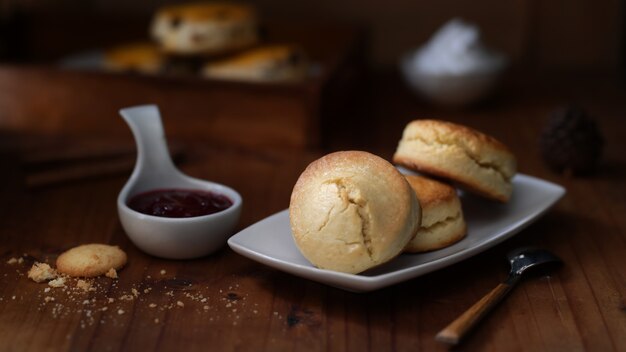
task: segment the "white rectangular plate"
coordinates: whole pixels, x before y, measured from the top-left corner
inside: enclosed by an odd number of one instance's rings
[[[509,203],[500,204],[467,194],[461,195],[464,213],[468,228],[468,236],[455,244],[440,250],[419,254],[403,254],[383,265],[357,275],[319,269],[310,264],[301,254],[293,240],[290,227],[288,210],[281,211],[254,224],[231,237],[228,241],[229,246],[236,252],[244,256],[274,268],[308,279],[350,291],[361,292],[375,290],[423,275],[466,259],[491,247],[511,237],[536,220],[542,215],[565,194],[565,189],[559,185],[518,173],[513,180],[513,194]]]

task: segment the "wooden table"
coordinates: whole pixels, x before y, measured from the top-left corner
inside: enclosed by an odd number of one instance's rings
[[[521,171],[565,186],[567,194],[547,215],[511,239],[468,260],[430,274],[371,293],[351,293],[286,274],[237,255],[227,247],[210,256],[195,260],[177,261],[154,258],[139,251],[125,236],[116,214],[115,199],[129,173],[34,189],[22,186],[27,173],[22,161],[26,152],[50,151],[59,145],[78,145],[78,141],[62,139],[62,125],[48,135],[29,133],[28,127],[44,120],[51,126],[63,118],[51,111],[43,116],[22,115],[19,130],[0,127],[2,171],[0,178],[0,347],[4,351],[149,350],[230,350],[435,351],[449,348],[433,339],[436,333],[507,276],[506,252],[521,245],[537,245],[555,252],[566,263],[559,271],[523,282],[458,348],[470,351],[615,351],[626,349],[626,192],[623,183],[626,173],[625,89],[610,76],[597,74],[536,77],[525,75],[507,82],[493,101],[469,111],[449,111],[434,109],[409,93],[395,74],[375,75],[368,95],[363,97],[361,124],[351,128],[340,121],[324,132],[330,141],[326,150],[266,150],[212,145],[200,139],[184,140],[184,161],[180,167],[188,174],[225,183],[239,190],[245,200],[239,230],[287,207],[292,185],[306,165],[325,152],[338,149],[366,149],[389,159],[405,124],[413,118],[441,118],[468,124],[504,140],[518,157]],[[567,178],[549,171],[539,156],[537,139],[548,113],[565,102],[577,102],[597,116],[607,143],[599,173],[586,178]],[[34,260],[52,262],[65,249],[91,241],[118,245],[128,253],[129,261],[117,280],[100,277],[93,282],[95,291],[65,288],[53,288],[28,280],[25,275]],[[130,133],[115,133],[116,146],[132,145]],[[125,128],[118,118],[93,123],[110,125],[112,130]],[[0,110],[0,126],[15,126],[15,121]],[[176,135],[177,124],[167,123],[168,133]],[[8,264],[10,258],[23,258],[23,262]],[[107,141],[106,133],[96,138]]]

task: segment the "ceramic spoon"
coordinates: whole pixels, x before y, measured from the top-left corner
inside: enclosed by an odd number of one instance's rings
[[[119,194],[117,201],[118,213],[124,230],[135,245],[147,253],[160,257],[176,259],[185,259],[203,256],[211,253],[224,245],[238,221],[242,203],[241,195],[231,188],[217,183],[189,177],[177,169],[170,157],[158,108],[154,104],[121,109],[120,114],[130,127],[137,145],[137,161],[132,175]],[[213,214],[183,218],[170,218],[143,214],[128,207],[127,202],[133,195],[157,189],[185,189],[207,191],[223,195],[229,198],[233,203],[229,208]]]

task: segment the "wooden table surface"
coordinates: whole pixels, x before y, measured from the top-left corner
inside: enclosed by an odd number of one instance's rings
[[[387,73],[375,76],[354,117],[334,122],[325,132],[330,142],[321,150],[264,150],[212,145],[200,139],[183,141],[184,159],[180,166],[187,174],[231,185],[243,195],[244,205],[238,231],[288,206],[292,186],[307,163],[333,149],[365,149],[390,159],[405,124],[414,118],[439,118],[464,123],[495,136],[508,144],[518,158],[520,171],[565,186],[568,194],[547,214],[513,238],[460,263],[400,284],[369,293],[351,293],[287,274],[242,257],[226,247],[212,255],[196,260],[164,260],[141,253],[127,238],[116,215],[115,197],[130,173],[123,172],[104,177],[40,188],[26,188],[23,183],[31,171],[23,162],[28,155],[108,140],[106,134],[88,135],[82,141],[63,137],[62,117],[51,111],[45,115],[21,116],[20,130],[3,127],[16,125],[6,105],[0,111],[1,160],[0,191],[0,349],[6,351],[160,350],[331,351],[435,351],[449,348],[433,339],[436,333],[507,276],[506,252],[519,246],[533,245],[547,248],[563,259],[565,265],[548,275],[523,281],[457,349],[471,351],[625,351],[626,347],[626,193],[624,185],[626,171],[625,89],[611,76],[595,74],[546,77],[526,76],[507,82],[493,101],[468,111],[447,111],[433,108],[411,95],[395,74]],[[598,119],[607,143],[599,173],[586,177],[569,178],[550,171],[540,159],[537,139],[548,115],[556,107],[571,101],[585,107]],[[34,260],[52,263],[61,252],[73,246],[92,242],[110,243],[122,247],[130,259],[117,280],[102,277],[94,280],[91,292],[77,289],[73,280],[64,288],[50,288],[25,277]],[[109,145],[133,147],[130,132],[109,139]],[[48,134],[29,133],[28,125],[35,126],[43,120],[54,128]],[[126,127],[119,118],[111,118],[107,123],[122,132]],[[168,134],[176,135],[177,124],[167,122]],[[10,258],[24,259],[10,264]]]

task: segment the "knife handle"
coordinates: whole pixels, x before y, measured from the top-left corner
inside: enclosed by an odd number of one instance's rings
[[[512,284],[505,283],[501,283],[471,307],[455,320],[437,334],[435,338],[438,341],[450,344],[457,344],[495,305],[501,301],[504,296],[508,293],[513,286]]]

